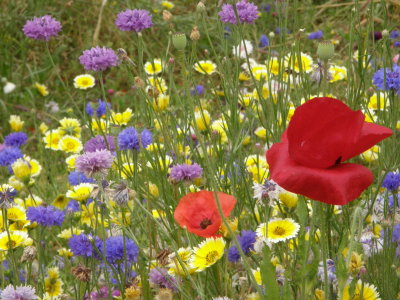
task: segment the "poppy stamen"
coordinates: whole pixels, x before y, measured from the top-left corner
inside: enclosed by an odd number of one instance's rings
[[[212,224],[212,221],[210,219],[206,218],[205,219],[201,221],[200,226],[202,230],[203,228],[203,230],[207,228],[208,226]]]

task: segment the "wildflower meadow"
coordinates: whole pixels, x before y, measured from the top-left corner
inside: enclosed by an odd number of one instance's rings
[[[2,0],[0,8],[0,300],[134,300],[138,299],[271,300],[400,300],[400,5],[397,0],[338,1],[305,0],[48,0]]]

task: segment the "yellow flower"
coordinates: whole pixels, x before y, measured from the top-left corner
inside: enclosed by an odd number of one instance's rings
[[[72,227],[72,228],[65,229],[61,231],[62,232],[58,234],[57,237],[68,240],[73,236],[71,235],[78,235],[82,233],[84,231],[80,229]]]
[[[377,93],[375,93],[369,98],[368,107],[369,109],[374,110],[384,110],[389,104],[389,102],[385,93],[381,92]]]
[[[27,233],[22,231],[15,231],[9,232],[5,231],[0,234],[0,250],[8,250],[16,248],[20,246],[24,246],[27,241],[29,237]]]
[[[265,128],[263,127],[258,127],[254,132],[256,136],[260,138],[265,139],[267,135],[267,132]]]
[[[193,66],[196,71],[204,75],[211,75],[215,73],[217,68],[215,64],[212,61],[208,60],[202,60],[198,62]]]
[[[300,228],[299,224],[296,223],[293,219],[289,218],[284,219],[276,218],[271,220],[267,223],[263,223],[259,225],[257,229],[257,233],[258,237],[266,240],[267,242],[276,243],[290,239],[296,237]]]
[[[73,136],[67,135],[61,138],[59,142],[59,149],[67,153],[79,153],[83,148],[81,141],[77,138]]]
[[[95,207],[94,208],[95,203],[93,202],[90,203],[90,204],[86,206],[84,205],[81,206],[82,210],[81,215],[81,222],[89,226],[94,226],[96,222],[96,220],[97,218],[97,223],[101,223],[102,221],[101,216],[100,218],[99,214],[96,219]],[[104,227],[108,227],[108,223],[106,220],[102,220],[104,221],[103,225]]]
[[[191,249],[189,248],[180,248],[177,250],[178,258],[174,253],[169,256],[169,262],[170,262],[168,266],[169,268],[168,273],[172,275],[186,275],[186,271],[190,274],[196,272],[197,268],[192,268],[189,263],[190,259],[191,259],[193,254]]]
[[[26,216],[26,212],[24,207],[20,206],[13,206],[7,209],[7,219],[11,221],[23,221],[27,219]]]
[[[130,120],[131,120],[132,116],[132,110],[129,108],[128,108],[122,113],[115,113],[113,110],[111,113],[111,123],[118,125],[127,125]]]
[[[269,71],[273,74],[276,75],[278,75],[280,71],[281,67],[280,66],[279,59],[276,57],[272,57],[267,63]]]
[[[22,130],[24,123],[25,122],[21,120],[20,116],[14,115],[10,115],[9,122],[10,126],[12,131],[17,132]]]
[[[10,185],[15,189],[18,191],[22,190],[24,187],[25,186],[24,183],[19,180],[14,176],[10,176],[8,180],[9,185]]]
[[[149,77],[148,79],[150,86],[146,87],[146,92],[149,92],[149,90],[154,88],[160,93],[167,93],[165,92],[169,89],[168,88],[164,79],[160,77]]]
[[[43,141],[46,143],[45,148],[55,150],[59,150],[59,143],[61,136],[59,130],[51,130],[46,132],[44,138],[43,136]]]
[[[94,185],[89,183],[82,183],[78,185],[72,187],[72,189],[67,191],[66,196],[66,197],[82,202],[87,200],[90,196],[94,188]]]
[[[260,64],[256,64],[250,68],[252,69],[250,70],[253,75],[255,79],[255,80],[259,81],[262,80],[266,80],[268,77],[268,69],[266,65]]]
[[[270,93],[269,92],[268,84],[266,83],[262,86],[261,95],[259,93],[257,89],[255,88],[253,91],[253,98],[258,100],[263,99],[267,99]],[[276,102],[275,100],[276,96],[274,99],[274,102]]]
[[[95,86],[95,79],[92,75],[88,74],[82,74],[84,75],[79,75],[74,78],[74,87],[78,89],[87,90],[85,89],[91,88]]]
[[[48,275],[45,279],[45,292],[46,290],[45,298],[51,298],[60,296],[63,291],[63,287],[62,289],[63,283],[59,276],[59,269],[56,267],[52,268],[48,268]]]
[[[158,112],[166,110],[168,108],[169,104],[170,97],[169,96],[164,94],[159,94],[158,97],[153,100],[153,107],[156,112]]]
[[[134,163],[128,162],[122,164],[121,176],[123,179],[127,179],[133,177],[134,175]]]
[[[66,158],[66,161],[65,159],[68,169],[75,169],[75,162],[76,158],[80,155],[74,154]]]
[[[364,263],[362,259],[362,255],[359,254],[355,252],[352,252],[350,259],[349,270],[349,272],[355,275],[357,275],[362,267],[364,266]]]
[[[47,87],[44,85],[36,82],[34,85],[34,86],[37,90],[42,96],[47,96],[49,93]]]
[[[297,54],[293,57],[290,55],[286,56],[285,61],[288,66],[289,67],[293,69],[296,73],[304,72],[306,73],[310,73],[313,69],[313,62],[312,57],[304,53],[300,53],[300,59]]]
[[[156,184],[150,182],[149,185],[148,190],[149,188],[149,193],[154,197],[158,197],[159,195],[159,190],[157,186],[158,185],[154,185]]]
[[[106,128],[108,127],[108,122],[106,120],[102,119],[100,119],[92,118],[91,125],[93,131],[97,133],[102,133],[106,132]]]
[[[249,294],[246,299],[247,300],[260,300],[260,297],[258,293],[254,292],[254,293]]]
[[[357,281],[355,288],[354,295],[350,296],[350,286],[346,285],[343,292],[343,300],[380,300],[381,298],[374,285],[366,283],[364,283],[360,280]],[[361,292],[362,294],[362,298],[360,298]]]
[[[380,148],[377,144],[361,154],[361,156],[366,162],[370,163],[377,160],[379,155],[380,149]]]
[[[124,293],[125,295],[125,299],[130,300],[136,300],[140,299],[141,291],[142,290],[138,287],[134,286],[131,286],[126,288]]]
[[[226,219],[229,227],[233,233],[234,235],[237,231],[238,224],[238,220],[239,219],[235,218],[231,220]],[[231,236],[227,226],[223,223],[222,222],[220,229],[221,234],[226,238],[231,238]]]
[[[197,127],[200,131],[204,131],[207,129],[211,122],[211,118],[210,114],[207,110],[204,110],[200,111],[196,111],[195,114],[195,123]]]
[[[70,200],[64,194],[60,194],[53,200],[52,205],[62,210],[64,210],[68,204]]]
[[[42,168],[38,161],[29,157],[29,156],[24,155],[23,159],[28,163],[31,169],[31,176],[34,177],[38,176],[41,172]]]
[[[73,252],[69,249],[65,248],[61,248],[57,250],[58,254],[61,256],[63,256],[69,258],[73,256]]]
[[[175,6],[172,2],[168,1],[162,1],[161,4],[164,8],[169,9],[171,9]]]
[[[158,219],[159,219],[166,216],[166,213],[164,211],[160,210],[153,209],[152,212],[152,214],[153,218]]]
[[[226,131],[227,127],[227,125],[226,121],[222,120],[215,120],[211,125],[211,130],[217,134],[221,143],[226,143],[228,140]]]
[[[291,208],[295,207],[296,206],[298,201],[298,197],[297,194],[289,192],[290,191],[286,191],[279,193],[279,199],[286,207]]]
[[[262,285],[262,279],[261,275],[260,268],[255,269],[257,270],[252,270],[252,272],[257,284],[260,285]]]
[[[223,238],[207,238],[206,240],[199,244],[199,246],[193,249],[193,255],[190,261],[190,266],[197,269],[197,272],[203,271],[205,268],[209,267],[214,264],[222,257],[224,253],[224,249],[226,244]]]
[[[317,300],[325,300],[325,292],[322,290],[317,288],[314,293],[314,299]]]
[[[45,134],[49,128],[48,127],[44,122],[42,122],[39,127],[39,131],[40,130],[42,134]]]
[[[22,158],[20,158],[16,160],[11,166],[12,169],[15,177],[20,180],[26,183],[29,182],[31,175],[31,167],[29,163]]]
[[[335,65],[331,65],[329,68],[328,72],[331,74],[332,78],[330,81],[332,83],[340,80],[347,79],[347,71],[346,67],[342,66]]]
[[[146,164],[149,168],[153,168],[155,163],[156,166],[156,169],[161,169],[159,170],[164,171],[168,169],[169,167],[173,162],[173,160],[171,156],[167,155],[164,156],[166,157],[159,157],[157,161],[157,158],[152,164],[150,161]]]
[[[239,76],[239,80],[242,81],[247,81],[251,79],[251,77],[245,72],[240,72]]]
[[[31,207],[35,207],[40,205],[43,203],[43,199],[38,196],[33,194],[28,196],[23,200],[24,199],[18,198],[14,199],[15,203],[25,208]],[[33,199],[32,197],[33,195]]]
[[[162,64],[161,59],[154,59],[154,60],[150,62],[146,62],[144,66],[145,72],[149,75],[155,75],[161,73],[163,68],[162,69]]]
[[[79,138],[80,136],[81,130],[81,126],[80,121],[74,118],[63,118],[60,122],[59,133],[62,136],[66,135],[70,135]]]

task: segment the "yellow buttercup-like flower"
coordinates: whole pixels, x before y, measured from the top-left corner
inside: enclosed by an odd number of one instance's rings
[[[379,300],[381,299],[379,294],[374,285],[363,282],[359,279],[356,284],[354,293],[351,297],[350,292],[350,286],[348,283],[345,287],[343,293],[343,300]],[[361,296],[361,292],[362,294],[362,299]]]
[[[75,169],[75,162],[76,158],[80,155],[74,154],[66,158],[66,161],[65,159],[68,169]]]
[[[361,152],[361,156],[366,162],[370,163],[375,161],[378,159],[380,150],[380,146],[376,145],[374,145],[374,146],[362,153]]]
[[[83,148],[81,141],[77,138],[73,136],[67,135],[61,138],[59,142],[59,149],[67,153],[79,153]]]
[[[292,208],[296,206],[298,201],[298,197],[297,194],[287,191],[282,191],[284,192],[279,193],[278,197],[281,203],[283,203],[286,207],[291,208]]]
[[[16,248],[20,246],[25,246],[25,244],[29,238],[28,234],[26,232],[20,231],[15,231],[9,232],[5,231],[0,234],[0,250],[8,250]]]
[[[162,63],[160,59],[154,59],[154,60],[150,62],[146,62],[144,66],[145,72],[149,75],[155,75],[161,73],[163,68],[162,67]]]
[[[129,108],[122,113],[115,113],[113,110],[111,113],[111,123],[118,125],[127,125],[130,120],[131,120],[132,116],[132,110]]]
[[[189,248],[179,248],[177,251],[178,256],[174,253],[169,256],[168,273],[172,275],[179,275],[183,276],[187,274],[187,273],[191,274],[195,272],[196,272],[197,269],[190,266],[189,262],[192,257],[193,254],[191,249]]]
[[[78,89],[87,90],[85,89],[91,88],[95,86],[95,79],[92,75],[88,74],[82,74],[84,75],[79,75],[74,78],[74,87]]]
[[[43,203],[43,199],[40,197],[34,194],[30,195],[28,195],[25,199],[17,198],[14,199],[14,202],[20,206],[26,208],[31,207],[35,207],[40,205]]]
[[[280,67],[279,59],[276,57],[272,57],[267,63],[268,69],[272,74],[277,75],[280,73],[281,65]]]
[[[36,82],[34,85],[34,86],[37,90],[42,96],[47,96],[49,93],[47,87],[44,85]]]
[[[7,219],[11,221],[23,221],[27,219],[26,214],[26,209],[25,211],[24,207],[15,205],[7,209]]]
[[[198,62],[193,66],[196,71],[204,75],[211,75],[215,73],[217,68],[217,67],[212,61],[208,60],[203,60]]]
[[[61,248],[57,250],[58,254],[61,256],[69,258],[73,256],[73,252],[69,249],[65,248]]]
[[[45,292],[46,290],[45,298],[52,299],[52,298],[60,296],[62,294],[63,290],[62,285],[63,287],[63,283],[60,278],[59,273],[59,269],[56,267],[52,268],[48,268],[48,275],[45,279]]]
[[[271,220],[267,223],[263,223],[258,226],[257,231],[257,237],[264,239],[268,242],[275,243],[288,240],[297,236],[298,232],[300,228],[300,225],[296,223],[293,219],[289,218],[284,219],[276,218]]]
[[[9,123],[12,131],[17,132],[22,130],[24,123],[25,122],[21,120],[20,116],[15,115],[11,115],[9,119]]]
[[[332,78],[330,81],[331,83],[334,82],[341,80],[347,79],[347,68],[343,66],[333,65],[331,65],[328,70],[329,73],[331,74]]]
[[[43,122],[42,122],[39,127],[40,132],[43,134],[45,134],[48,130],[49,129],[47,125]]]
[[[89,183],[82,183],[78,185],[72,187],[72,189],[67,191],[66,196],[66,197],[82,202],[87,200],[90,196],[94,188],[94,185]]]
[[[61,231],[62,232],[58,234],[57,237],[68,240],[73,236],[71,235],[78,235],[82,233],[84,231],[80,229],[72,227],[72,228],[65,229]]]
[[[198,269],[195,271],[199,272],[213,265],[223,256],[226,243],[223,238],[208,238],[193,249],[193,254],[190,260],[190,267]]]
[[[168,88],[164,79],[160,77],[154,77],[154,76],[148,78],[148,83],[149,81],[150,86],[146,87],[146,91],[149,92],[149,89],[154,89],[154,88],[160,93],[167,93],[165,92],[169,89]]]
[[[299,58],[298,54],[294,56],[290,55],[286,56],[285,61],[288,67],[292,69],[297,73],[303,72],[308,73],[310,73],[313,69],[313,59],[308,55],[304,53],[301,53]]]
[[[225,120],[215,120],[211,125],[211,130],[218,135],[220,143],[226,143],[228,140],[226,131],[228,126]]]
[[[252,272],[257,284],[260,285],[262,285],[262,281],[260,268],[255,269],[257,270],[252,270]]]
[[[374,93],[369,99],[368,105],[368,109],[373,110],[384,110],[389,104],[389,102],[385,93],[381,92],[377,92],[379,93]]]
[[[45,141],[45,148],[51,149],[54,150],[59,150],[59,143],[61,136],[59,130],[50,130],[49,132],[48,130],[43,138],[44,143]]]
[[[62,136],[66,135],[70,135],[79,138],[80,136],[81,130],[81,126],[80,121],[74,118],[62,118],[64,119],[60,120],[59,134]]]
[[[31,175],[31,167],[29,163],[22,158],[20,158],[16,160],[11,166],[12,169],[15,177],[19,180],[26,183],[29,182]]]
[[[162,1],[161,4],[164,8],[169,9],[171,9],[175,6],[172,2],[168,1]]]
[[[211,122],[211,118],[210,114],[207,110],[203,110],[201,111],[196,111],[195,114],[195,124],[200,131],[204,131],[207,129]]]
[[[68,204],[70,200],[65,195],[61,194],[60,194],[53,200],[52,205],[59,209],[64,210]]]
[[[267,135],[267,132],[265,128],[263,127],[258,127],[254,132],[256,136],[260,138],[265,139]]]
[[[102,133],[106,132],[106,130],[108,126],[108,122],[106,120],[102,119],[100,119],[92,118],[91,125],[93,131],[97,133]]]
[[[153,101],[153,106],[154,110],[158,112],[166,110],[168,108],[169,104],[170,97],[169,96],[164,94],[159,94]]]

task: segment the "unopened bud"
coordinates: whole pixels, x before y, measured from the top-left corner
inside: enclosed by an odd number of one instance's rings
[[[334,45],[329,41],[325,41],[327,42],[323,42],[319,43],[317,50],[317,54],[321,60],[327,60],[333,57],[334,53]]]
[[[175,48],[179,50],[184,50],[187,44],[187,42],[186,35],[183,33],[174,33],[172,37],[172,42]]]
[[[383,30],[382,31],[382,37],[389,37],[390,33],[389,30],[385,29]]]
[[[168,22],[171,21],[171,20],[173,16],[168,10],[163,10],[163,17],[164,21]]]
[[[270,38],[274,38],[275,37],[275,33],[272,31],[268,34]]]
[[[197,26],[194,26],[192,30],[190,35],[190,39],[193,41],[196,41],[200,39],[200,33]]]
[[[29,261],[33,261],[35,259],[37,251],[35,247],[33,246],[26,246],[24,250],[21,258],[21,262]]]
[[[145,83],[140,77],[136,77],[134,78],[135,86],[141,88],[145,87]]]
[[[197,5],[196,10],[198,13],[202,13],[206,11],[206,7],[204,3],[202,2],[204,1],[200,1]]]

